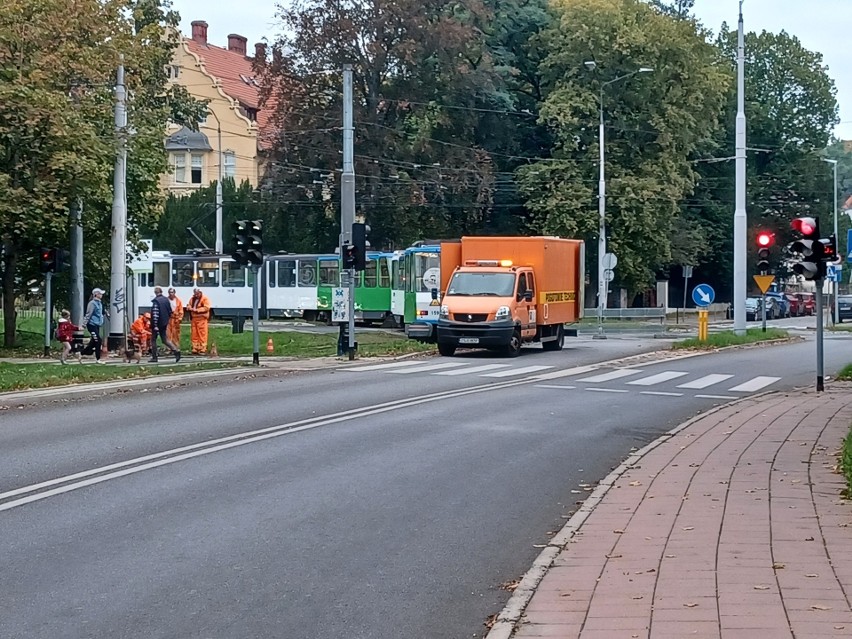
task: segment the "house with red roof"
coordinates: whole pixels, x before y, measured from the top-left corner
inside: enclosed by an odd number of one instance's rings
[[[256,43],[251,56],[247,50],[247,38],[237,34],[227,35],[227,48],[208,43],[208,24],[203,21],[192,21],[192,37],[182,36],[168,71],[170,81],[184,86],[193,97],[208,102],[209,115],[196,132],[174,124],[169,124],[165,145],[169,157],[171,172],[162,178],[162,187],[176,194],[191,192],[218,179],[220,168],[223,176],[233,178],[238,185],[245,180],[257,187],[262,171],[263,152],[273,137],[270,112],[260,107],[260,88],[253,69],[254,60],[266,58],[266,44]]]

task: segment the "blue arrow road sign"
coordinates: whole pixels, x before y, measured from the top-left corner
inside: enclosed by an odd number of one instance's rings
[[[852,229],[847,230],[847,259],[852,261]]]
[[[692,299],[695,304],[700,307],[707,306],[712,303],[715,298],[715,291],[709,284],[700,284],[695,287],[692,293]]]

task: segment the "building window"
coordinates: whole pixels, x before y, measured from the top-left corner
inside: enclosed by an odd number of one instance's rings
[[[168,65],[166,71],[167,69],[167,76],[169,80],[178,80],[180,73],[180,65]]]
[[[174,179],[176,183],[186,183],[186,155],[183,153],[177,153],[173,155],[174,163]]]
[[[224,153],[224,177],[236,178],[236,157],[234,152],[230,151]]]
[[[202,178],[203,156],[199,154],[192,154],[191,159],[191,180],[192,184],[202,184]]]

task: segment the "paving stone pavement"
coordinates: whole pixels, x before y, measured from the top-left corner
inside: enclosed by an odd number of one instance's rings
[[[488,639],[549,637],[589,639],[767,639],[852,637],[852,503],[843,499],[844,477],[836,471],[837,452],[852,423],[852,385],[834,383],[822,394],[807,391],[768,394],[735,402],[695,418],[637,454],[601,484],[537,560],[488,634]]]

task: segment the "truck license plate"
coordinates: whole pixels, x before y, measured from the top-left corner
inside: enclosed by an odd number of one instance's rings
[[[478,344],[479,342],[479,338],[473,337],[463,337],[459,338],[459,343],[462,344]]]

